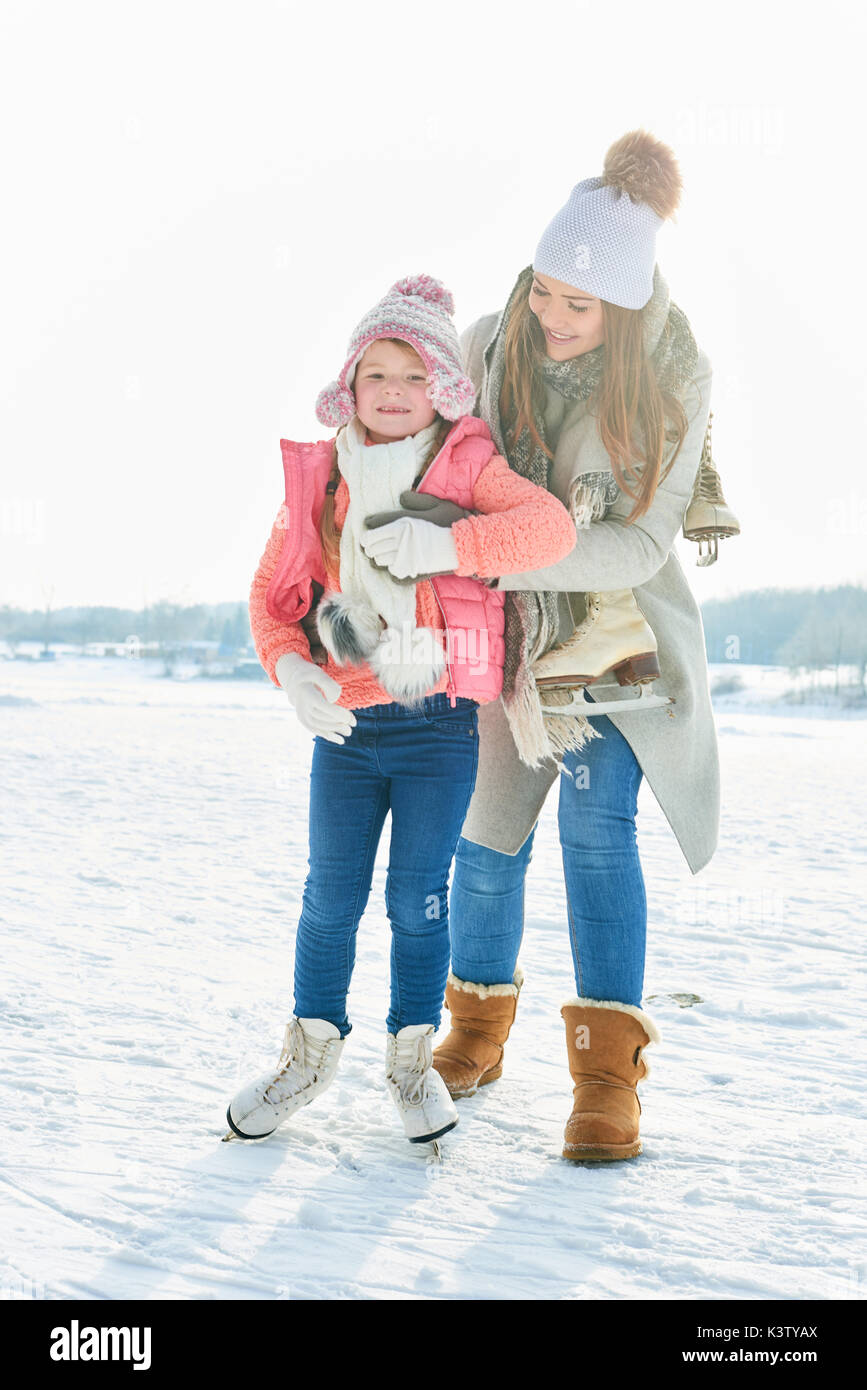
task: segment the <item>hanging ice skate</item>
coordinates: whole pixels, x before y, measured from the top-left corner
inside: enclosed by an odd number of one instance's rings
[[[559,715],[579,713],[589,718],[615,713],[664,708],[673,716],[674,699],[649,692],[647,688],[660,674],[655,635],[639,607],[632,590],[585,593],[586,614],[569,639],[543,655],[532,667],[543,714]],[[621,686],[637,686],[640,693],[633,699],[610,701],[590,701],[585,698],[584,689],[607,674],[613,674]]]
[[[698,566],[705,567],[715,563],[718,557],[718,540],[740,534],[739,522],[724,498],[720,477],[712,459],[711,440],[711,424],[714,412],[710,412],[692,499],[685,515],[683,526],[684,538],[697,542],[699,546]]]

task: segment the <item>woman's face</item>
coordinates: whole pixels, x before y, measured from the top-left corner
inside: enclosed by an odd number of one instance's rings
[[[529,296],[529,306],[538,319],[545,337],[547,356],[557,361],[566,361],[581,355],[600,345],[604,340],[604,326],[602,301],[568,284],[534,272],[533,284]]]
[[[422,359],[409,344],[377,340],[366,349],[356,370],[352,385],[358,418],[365,427],[372,444],[385,443],[410,436],[432,424],[436,417],[436,412],[426,394],[428,376]]]

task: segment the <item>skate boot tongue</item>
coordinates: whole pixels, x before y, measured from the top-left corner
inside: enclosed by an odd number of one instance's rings
[[[301,1051],[299,1059],[302,1066],[315,1075],[319,1074],[333,1049],[329,1044],[340,1038],[339,1029],[333,1024],[325,1020],[300,1018],[297,1022],[297,1031],[301,1038]]]
[[[278,1070],[265,1095],[270,1102],[279,1103],[305,1086],[315,1083],[327,1069],[334,1046],[334,1041],[340,1038],[339,1028],[325,1020],[292,1018],[286,1026],[283,1048],[278,1063]]]
[[[300,1054],[301,1063],[303,1066],[304,1035],[298,1025],[298,1020],[293,1017],[286,1025],[283,1044],[280,1056],[278,1060],[278,1067],[280,1071],[291,1063],[293,1059]]]
[[[403,1029],[397,1034],[392,1071],[393,1078],[400,1087],[402,1099],[406,1105],[416,1107],[424,1103],[426,1091],[426,1076],[432,1064],[432,1028],[428,1025],[414,1025]]]
[[[297,1022],[303,1031],[306,1040],[316,1043],[320,1043],[340,1036],[339,1029],[333,1024],[324,1019],[298,1018]]]

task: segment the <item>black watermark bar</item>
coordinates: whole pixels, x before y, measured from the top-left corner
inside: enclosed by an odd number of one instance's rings
[[[294,1363],[291,1347],[304,1347],[314,1357],[312,1334],[325,1336],[322,1353],[338,1339],[357,1370],[359,1358],[382,1368],[392,1364],[405,1331],[410,1347],[422,1317],[425,1321],[426,1364],[444,1374],[454,1350],[453,1319],[446,1310],[407,1309],[397,1316],[396,1299],[322,1300],[104,1300],[89,1302],[54,1300],[11,1300],[0,1303],[3,1335],[28,1371],[53,1378],[119,1376],[160,1383],[167,1374],[219,1374],[258,1380]],[[661,1375],[676,1367],[694,1378],[711,1368],[730,1374],[761,1367],[769,1373],[829,1374],[860,1365],[856,1337],[863,1315],[858,1301],[709,1301],[540,1299],[526,1300],[465,1299],[460,1325],[484,1318],[486,1335],[476,1352],[504,1350],[517,1301],[534,1324],[539,1367],[587,1355],[624,1372],[648,1365]],[[434,1298],[422,1301],[438,1304],[451,1300]]]

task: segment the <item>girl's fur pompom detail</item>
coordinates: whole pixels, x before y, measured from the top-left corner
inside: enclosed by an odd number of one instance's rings
[[[432,304],[439,305],[446,314],[453,315],[455,308],[453,296],[443,283],[434,277],[422,273],[405,277],[394,283],[391,292],[420,298]]]
[[[682,180],[676,159],[671,149],[644,130],[635,130],[624,135],[609,148],[604,161],[603,184],[612,186],[627,194],[635,202],[647,203],[661,218],[670,218],[679,205],[682,188]]]
[[[398,628],[386,628],[369,659],[370,668],[378,682],[394,701],[412,706],[420,706],[431,687],[438,683],[446,668],[445,653],[432,629],[421,627],[409,631]]]
[[[379,643],[383,625],[379,616],[366,604],[339,592],[330,592],[323,595],[316,612],[316,624],[323,646],[335,662],[341,665],[361,665],[367,661]]]

